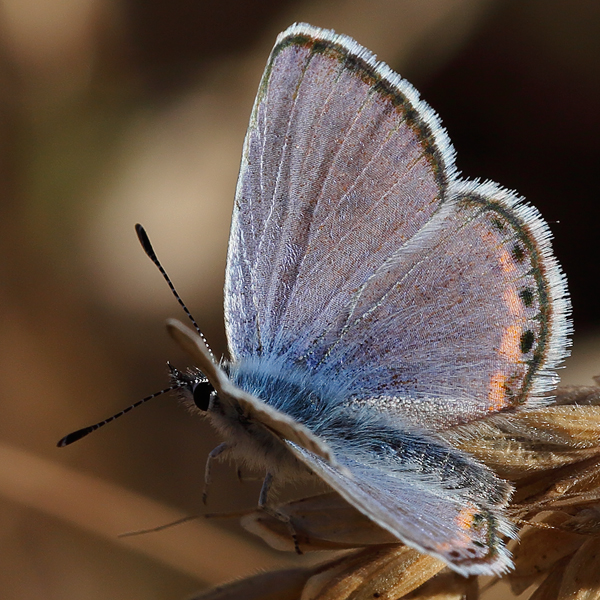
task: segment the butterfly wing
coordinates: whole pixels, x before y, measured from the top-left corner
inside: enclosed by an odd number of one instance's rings
[[[457,181],[451,145],[438,119],[413,88],[351,39],[305,25],[295,25],[279,36],[261,82],[245,142],[231,228],[225,291],[226,328],[234,370],[254,369],[271,386],[281,374],[294,373],[316,393],[314,403],[290,412],[287,396],[276,408],[305,424],[331,448],[337,463],[322,458],[284,436],[291,452],[358,509],[411,546],[439,557],[463,574],[501,573],[511,564],[500,537],[512,531],[502,512],[510,495],[507,485],[482,465],[423,432],[472,420],[544,395],[555,384],[552,370],[565,354],[569,307],[564,279],[550,251],[548,229],[535,210],[495,185]],[[362,427],[349,427],[351,415],[379,415],[395,429],[392,451],[383,451],[381,427],[369,444]],[[337,433],[331,431],[331,411],[349,420]],[[323,419],[308,424],[306,414],[326,408]],[[415,451],[398,453],[398,446]]]
[[[555,366],[566,356],[569,306],[564,278],[551,252],[549,230],[535,209],[494,184],[464,183],[453,186],[453,196],[417,236],[393,253],[356,294],[341,334],[334,340],[315,340],[308,358],[318,379],[344,381],[353,402],[370,405],[418,426],[441,429],[526,403],[532,407],[556,386]]]
[[[225,289],[225,316],[230,352],[234,360],[261,355],[276,355],[291,347],[299,357],[325,329],[333,337],[339,331],[352,296],[396,249],[421,229],[444,202],[445,190],[454,173],[453,152],[434,112],[420,99],[415,89],[350,38],[306,25],[295,25],[280,35],[270,57],[257,96],[246,137],[231,226]]]
[[[501,538],[504,534],[514,538],[514,528],[500,510],[508,502],[509,486],[494,476],[489,469],[434,440],[421,436],[406,435],[403,439],[395,438],[402,446],[385,454],[364,452],[345,444],[343,452],[339,453],[344,472],[333,465],[292,442],[287,443],[292,453],[350,503],[380,526],[390,532],[411,547],[439,558],[464,576],[500,574],[510,569],[512,562]]]
[[[436,429],[472,420],[543,396],[556,385],[553,370],[565,355],[569,308],[565,280],[551,252],[548,229],[536,210],[494,184],[456,181],[450,143],[437,117],[410,85],[349,38],[305,25],[295,25],[280,35],[265,70],[246,137],[232,223],[226,277],[225,314],[232,359],[277,357],[312,371],[317,382],[336,380],[352,402],[366,403],[401,420]]]

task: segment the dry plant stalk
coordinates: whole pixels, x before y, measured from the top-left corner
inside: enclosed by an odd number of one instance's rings
[[[520,529],[520,540],[512,544],[516,569],[505,576],[515,597],[529,589],[532,600],[564,600],[600,598],[600,386],[571,386],[559,388],[552,403],[544,408],[494,416],[479,422],[455,427],[444,432],[444,437],[455,446],[468,452],[492,468],[501,476],[513,482],[516,490],[510,507],[510,516]],[[374,524],[333,492],[288,503],[278,509],[291,518],[302,551],[337,550],[335,558],[313,567],[265,573],[226,585],[197,596],[195,600],[397,600],[401,599],[424,600],[478,599],[481,595],[478,577],[465,578],[451,571],[441,561],[400,544],[394,537]],[[242,525],[277,549],[294,551],[294,543],[285,524],[257,510],[242,517]],[[499,579],[487,579],[486,592],[494,587]]]

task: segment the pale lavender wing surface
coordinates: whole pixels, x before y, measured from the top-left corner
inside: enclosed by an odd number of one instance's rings
[[[316,340],[307,360],[318,382],[334,379],[346,389],[351,403],[366,405],[422,427],[440,429],[528,402],[532,406],[556,386],[555,367],[566,355],[569,305],[564,277],[551,252],[549,231],[537,211],[509,192],[489,183],[480,185],[466,182],[454,187],[455,196],[417,236],[391,256],[363,286],[355,298],[343,331],[335,342]]]
[[[483,482],[495,483],[494,497],[509,490],[507,484],[496,478],[489,469],[471,460],[465,471],[461,471],[451,457],[436,454],[442,450],[429,440],[423,439],[419,455],[412,459],[404,455],[396,465],[393,457],[372,453],[353,453],[347,443],[339,454],[339,460],[348,473],[343,473],[330,464],[295,444],[288,442],[288,446],[295,455],[357,509],[410,546],[439,558],[464,576],[500,574],[510,569],[512,562],[502,540],[503,535],[514,536],[514,528],[501,512],[509,497],[491,499]]]
[[[265,71],[246,139],[232,223],[226,283],[226,322],[233,360],[261,357],[307,368],[317,385],[335,380],[350,403],[367,404],[407,422],[437,430],[542,397],[555,385],[554,369],[566,353],[569,307],[564,279],[551,253],[548,229],[536,211],[496,185],[455,181],[450,144],[435,115],[409,85],[350,39],[306,26],[295,26],[280,36]]]
[[[433,111],[419,99],[416,90],[349,38],[298,24],[280,35],[270,58],[260,86],[246,138],[233,215],[226,278],[225,309],[230,351],[234,360],[251,356],[288,354],[291,361],[300,360],[317,338],[335,339],[343,327],[352,298],[393,252],[413,237],[429,221],[444,201],[444,191],[453,176],[453,151]]]

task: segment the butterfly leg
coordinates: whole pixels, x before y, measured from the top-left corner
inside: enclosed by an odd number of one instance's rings
[[[278,511],[277,509],[270,505],[268,496],[272,486],[273,480],[273,474],[267,471],[259,496],[259,508],[267,514],[285,524],[291,536],[294,543],[294,547],[297,554],[303,554],[299,546],[298,537],[290,516]]]
[[[211,477],[211,467],[212,461],[218,457],[224,452],[229,449],[228,443],[221,443],[211,451],[208,455],[205,468],[204,477],[204,486],[202,496],[202,501],[205,506],[207,504],[207,500],[208,488],[210,483]]]
[[[267,472],[263,482],[259,497],[259,507],[264,510],[268,510],[268,498],[269,492],[272,486],[273,478],[272,473]]]

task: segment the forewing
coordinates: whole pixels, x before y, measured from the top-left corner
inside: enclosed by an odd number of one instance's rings
[[[440,429],[528,402],[535,406],[557,384],[554,369],[568,351],[569,307],[565,280],[551,252],[549,230],[535,209],[494,184],[466,183],[454,187],[454,196],[426,227],[397,252],[363,285],[353,302],[342,333],[334,340],[316,340],[304,361],[321,381],[337,380],[353,403],[364,404],[419,426]]]
[[[454,173],[453,151],[435,113],[420,99],[415,89],[350,38],[306,25],[295,25],[280,35],[269,59],[256,100],[245,142],[232,220],[226,276],[225,307],[227,332],[232,359],[292,351],[299,358],[325,330],[331,339],[341,331],[351,298],[397,248],[414,236],[443,204],[445,190]]]
[[[394,534],[399,540],[416,549],[439,558],[464,576],[500,574],[510,569],[513,564],[501,538],[505,535],[514,536],[514,528],[505,517],[502,510],[508,499],[506,482],[497,478],[485,467],[427,439],[418,447],[419,452],[411,456],[404,456],[401,463],[388,456],[355,454],[346,447],[338,458],[348,474],[344,473],[331,464],[291,442],[286,442],[293,453],[346,500],[380,526]]]

